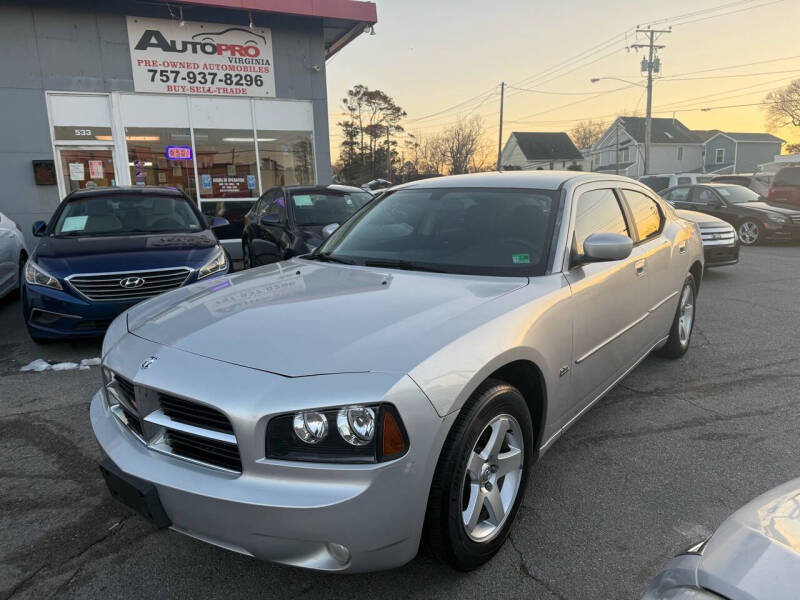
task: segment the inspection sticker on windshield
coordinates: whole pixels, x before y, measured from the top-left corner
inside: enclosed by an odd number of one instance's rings
[[[63,223],[61,228],[61,232],[80,231],[84,229],[88,216],[84,215],[85,216],[76,216],[66,217]]]
[[[516,253],[512,255],[512,264],[530,264],[530,255],[527,253]]]

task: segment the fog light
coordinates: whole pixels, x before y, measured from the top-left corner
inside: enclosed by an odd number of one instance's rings
[[[304,442],[310,444],[315,444],[320,442],[325,439],[328,433],[328,422],[326,416],[321,413],[313,411],[295,413],[293,420],[293,425],[294,431],[298,438]]]
[[[374,438],[375,424],[375,414],[373,409],[366,407],[348,407],[340,410],[337,416],[337,426],[340,434],[345,441],[354,446],[362,446],[367,444]]]
[[[350,557],[350,553],[347,547],[343,545],[335,543],[328,543],[327,546],[328,551],[334,559],[338,562],[343,565],[349,561]]]

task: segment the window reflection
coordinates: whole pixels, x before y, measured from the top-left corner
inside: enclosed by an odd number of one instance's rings
[[[289,131],[279,131],[259,130],[258,135],[258,145],[262,185],[265,190],[275,186],[302,184],[313,184],[315,180],[313,145],[311,132]]]
[[[136,185],[168,186],[183,189],[191,198],[196,196],[195,180],[191,153],[191,136],[188,128],[152,128],[126,127],[126,142],[128,150],[128,163],[130,171],[131,184]]]
[[[258,196],[258,189],[255,159],[255,147],[252,130],[206,129],[196,129],[195,134],[195,148],[201,198],[254,198]]]

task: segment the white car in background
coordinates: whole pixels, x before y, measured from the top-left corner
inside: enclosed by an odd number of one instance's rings
[[[28,256],[23,235],[19,226],[12,220],[0,212],[0,298],[4,297],[9,293],[19,288],[20,284],[20,276]]]

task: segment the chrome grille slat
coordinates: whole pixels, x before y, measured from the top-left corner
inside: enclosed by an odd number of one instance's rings
[[[191,269],[184,267],[179,268],[137,271],[130,271],[113,273],[83,274],[77,274],[66,278],[71,286],[86,299],[94,301],[109,301],[145,299],[169,290],[179,287],[184,284],[191,274]],[[144,284],[134,288],[126,288],[121,285],[121,281],[133,277],[142,279]]]

